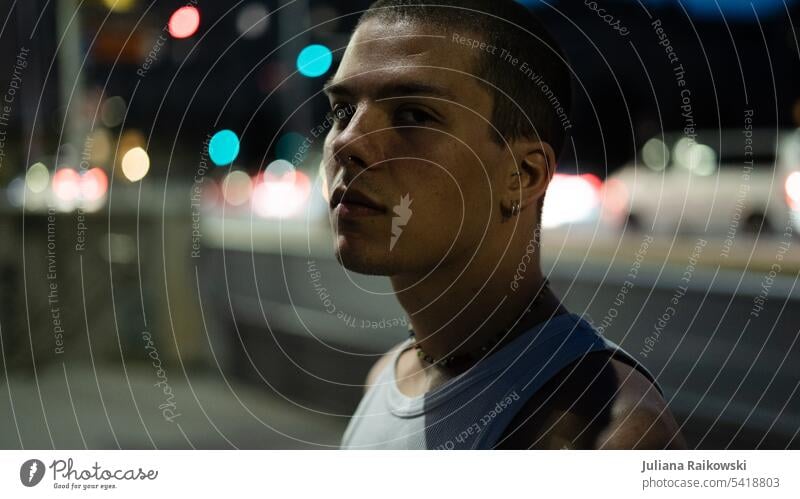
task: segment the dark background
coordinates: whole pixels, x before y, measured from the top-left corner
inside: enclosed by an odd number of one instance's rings
[[[375,358],[405,336],[405,328],[363,332],[327,315],[308,278],[312,261],[341,311],[373,321],[404,314],[390,294],[365,296],[357,284],[376,293],[390,293],[387,279],[348,275],[333,261],[325,225],[321,220],[266,221],[221,207],[202,212],[202,256],[191,257],[193,220],[190,195],[206,135],[226,127],[239,133],[242,150],[234,166],[253,174],[281,156],[277,140],[290,131],[305,135],[328,109],[319,87],[335,69],[359,13],[369,2],[200,1],[201,29],[186,40],[167,38],[144,77],[138,74],[173,11],[186,2],[130,0],[129,11],[113,11],[101,0],[1,0],[0,5],[0,96],[6,93],[20,47],[32,50],[6,132],[0,183],[0,448],[335,448],[361,394],[363,377]],[[755,126],[784,131],[800,126],[800,4],[795,1],[601,1],[600,5],[631,32],[623,38],[582,1],[529,2],[564,47],[575,73],[571,140],[558,167],[565,173],[595,173],[602,179],[621,167],[650,136],[684,128],[675,76],[650,22],[659,18],[684,66],[696,128],[742,130],[744,109],[754,109]],[[797,278],[800,274],[796,238],[757,321],[747,316],[768,277],[781,238],[737,235],[736,258],[704,260],[678,312],[646,364],[657,376],[691,446],[703,448],[798,448],[800,358]],[[642,242],[642,234],[616,233],[594,225],[545,233],[544,267],[569,309],[601,320],[609,311]],[[50,170],[73,163],[82,135],[69,135],[74,119],[90,129],[107,129],[118,159],[95,164],[109,175],[111,192],[99,211],[86,214],[87,250],[75,251],[77,212],[54,214],[11,203],[13,187],[36,161]],[[658,234],[632,294],[607,334],[635,355],[672,297],[697,237],[706,237],[716,249],[720,234]],[[150,174],[132,184],[118,174],[125,135],[138,135],[151,157]],[[296,53],[310,43],[325,43],[334,53],[334,67],[317,79],[294,73]],[[56,353],[48,279],[48,232],[54,223],[60,320],[63,324],[64,353]],[[276,12],[264,34],[252,39],[237,39],[236,14],[252,3]],[[117,95],[128,103],[124,123],[105,127],[99,121],[102,102]],[[172,422],[163,418],[164,393],[153,385],[166,373],[181,417]],[[142,341],[144,332],[153,336],[162,373]],[[211,167],[206,178],[218,183],[230,169]],[[314,149],[299,170],[314,175]],[[84,104],[70,106],[64,93],[73,89]]]

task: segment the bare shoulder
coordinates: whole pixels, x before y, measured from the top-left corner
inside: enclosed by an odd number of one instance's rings
[[[618,394],[613,401],[610,421],[595,439],[595,448],[602,449],[685,449],[686,445],[678,425],[664,399],[647,377],[638,370],[626,363],[613,359],[613,368],[621,381]]]
[[[365,393],[375,382],[380,374],[389,364],[398,350],[404,346],[406,342],[405,341],[397,344],[379,358],[370,369],[367,375],[364,388]]]
[[[677,449],[686,447],[678,427],[664,399],[647,377],[632,366],[614,357],[608,352],[594,352],[566,367],[544,385],[521,409],[506,429],[498,448],[527,448],[550,449],[570,448],[591,449]]]

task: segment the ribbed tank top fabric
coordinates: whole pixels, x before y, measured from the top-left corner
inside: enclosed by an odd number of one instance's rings
[[[588,353],[606,351],[642,372],[663,395],[663,390],[649,371],[620,346],[601,335],[582,317],[573,313],[563,313],[535,326],[465,372],[423,395],[412,397],[404,395],[397,387],[396,364],[401,352],[411,347],[411,339],[400,346],[360,402],[344,434],[341,445],[343,449],[488,449],[495,446],[514,417],[530,398],[561,370]]]

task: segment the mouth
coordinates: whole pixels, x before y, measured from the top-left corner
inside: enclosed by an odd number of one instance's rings
[[[347,218],[363,216],[386,214],[386,208],[364,192],[351,188],[338,187],[333,191],[330,201],[330,209],[335,216]]]

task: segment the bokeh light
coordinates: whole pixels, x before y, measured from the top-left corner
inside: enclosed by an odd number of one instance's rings
[[[223,184],[223,196],[227,203],[233,206],[241,206],[249,200],[252,193],[252,181],[249,175],[242,171],[237,170],[229,173],[225,178]]]
[[[687,137],[683,137],[674,145],[673,152],[674,163],[679,166],[688,170],[697,175],[706,176],[713,174],[716,169],[717,159],[717,154],[712,148],[704,144],[698,143]]]
[[[37,162],[28,169],[25,178],[26,187],[33,193],[41,193],[47,188],[50,178],[49,172],[46,166],[42,162]]]
[[[102,0],[103,5],[107,8],[113,12],[120,13],[128,12],[136,5],[136,0]]]
[[[642,149],[642,160],[646,166],[655,171],[663,171],[669,162],[670,156],[669,149],[663,141],[657,138],[650,138],[645,144]]]
[[[544,203],[541,224],[543,228],[551,228],[567,224],[587,221],[599,204],[599,193],[594,182],[582,176],[561,174],[555,174],[548,188]]]
[[[237,31],[245,38],[252,39],[259,37],[265,33],[269,25],[268,9],[260,3],[250,3],[242,8],[237,15],[236,22]]]
[[[326,46],[318,44],[312,44],[304,48],[299,54],[297,58],[297,69],[303,75],[309,77],[317,77],[326,73],[331,67],[333,60],[332,52]]]
[[[603,185],[600,192],[600,196],[602,200],[601,211],[601,217],[608,223],[612,223],[620,219],[629,207],[629,194],[628,189],[624,182],[616,178],[609,178]]]
[[[705,176],[711,175],[715,172],[717,159],[715,151],[709,145],[695,143],[689,148],[686,160],[686,166],[689,170],[698,175]]]
[[[101,113],[101,120],[104,125],[108,127],[115,127],[121,124],[125,116],[127,109],[127,104],[123,98],[118,96],[114,96],[105,100],[102,106]]]
[[[800,172],[796,171],[790,174],[786,179],[785,184],[785,189],[788,203],[793,210],[800,210]]]
[[[95,167],[90,169],[83,174],[81,179],[80,186],[81,197],[87,201],[93,202],[102,199],[106,194],[108,187],[108,178],[105,172],[100,168]]]
[[[25,196],[24,190],[25,188],[25,179],[18,177],[11,180],[11,181],[6,188],[6,192],[8,200],[12,206],[18,207],[22,206]]]
[[[294,181],[294,175],[296,172],[294,165],[289,161],[282,159],[278,159],[271,162],[260,176],[265,179],[269,179],[278,180],[282,179],[288,181]]]
[[[66,202],[71,202],[77,200],[80,194],[80,174],[75,170],[71,168],[59,168],[53,176],[52,187],[54,193],[59,200]]]
[[[209,155],[211,159],[216,165],[221,166],[228,165],[234,161],[238,155],[240,148],[240,144],[238,136],[231,130],[226,129],[216,132],[213,136],[209,144]]]
[[[146,151],[140,147],[134,147],[126,152],[122,159],[122,170],[125,177],[132,182],[135,182],[145,177],[149,170],[150,164],[150,158]]]
[[[289,168],[285,167],[288,162],[280,161],[272,162],[275,167],[271,172],[269,167],[264,174],[260,175],[252,194],[252,209],[259,216],[266,217],[285,218],[299,213],[308,201],[310,193],[310,178],[301,171],[295,171],[289,163]]]
[[[194,35],[199,27],[200,21],[200,14],[198,9],[193,6],[185,6],[176,10],[171,16],[168,23],[168,29],[171,36],[178,39],[183,39]]]

